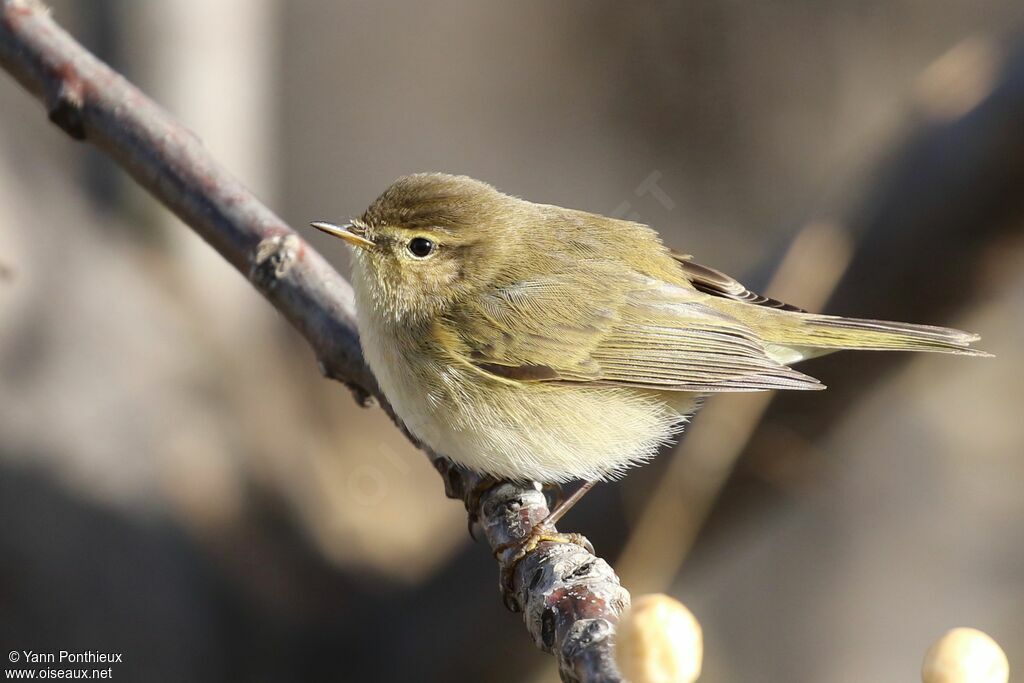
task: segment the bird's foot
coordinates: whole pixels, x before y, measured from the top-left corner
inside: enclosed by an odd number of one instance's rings
[[[574,544],[593,554],[595,549],[586,537],[578,533],[565,533],[557,532],[547,521],[542,521],[534,526],[529,535],[520,540],[503,544],[495,548],[494,554],[500,562],[501,568],[500,585],[505,605],[512,611],[516,611],[516,604],[513,600],[514,592],[513,583],[515,572],[519,564],[526,556],[535,551],[541,543]],[[509,556],[501,557],[509,551],[513,551]]]

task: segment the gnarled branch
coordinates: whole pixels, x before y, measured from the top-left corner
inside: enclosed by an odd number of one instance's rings
[[[132,177],[197,232],[253,284],[301,332],[315,352],[324,375],[349,385],[363,404],[375,397],[401,428],[363,359],[356,330],[351,286],[313,248],[212,159],[199,140],[129,82],[88,52],[50,18],[47,9],[35,0],[0,0],[0,65],[45,104],[49,118],[74,139],[89,141],[119,163]],[[621,681],[610,654],[614,624],[630,598],[607,563],[577,546],[545,543],[516,566],[510,607],[524,613],[525,625],[539,647],[556,655],[563,681]],[[480,496],[481,478],[427,452],[444,477],[447,495],[465,500],[471,516],[479,521],[492,550],[524,537],[549,512],[544,496],[536,486],[504,482],[486,489]],[[510,553],[503,553],[498,564],[507,563]]]

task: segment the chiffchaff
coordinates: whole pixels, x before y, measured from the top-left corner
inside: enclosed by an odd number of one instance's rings
[[[551,482],[610,479],[653,456],[679,432],[703,393],[825,388],[818,380],[787,367],[798,360],[842,349],[933,351],[970,355],[987,355],[968,346],[979,336],[947,328],[812,314],[753,293],[728,276],[668,250],[653,230],[641,224],[514,198],[472,178],[430,173],[399,178],[357,219],[344,226],[312,224],[354,246],[353,280],[357,298],[359,332],[364,354],[388,400],[412,433],[435,451],[464,466],[498,478]]]

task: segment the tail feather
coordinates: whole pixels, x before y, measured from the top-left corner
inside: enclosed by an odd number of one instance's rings
[[[786,339],[772,340],[779,344],[803,346],[832,350],[848,349],[859,350],[895,350],[937,352],[972,356],[987,357],[992,355],[979,349],[970,348],[970,344],[979,340],[979,335],[954,329],[927,325],[811,314],[795,314],[803,324],[794,325],[785,332]]]
[[[928,325],[817,314],[752,305],[743,302],[709,297],[709,304],[751,327],[766,344],[769,355],[778,362],[788,365],[802,360],[843,350],[915,351],[934,352],[981,357],[993,357],[988,353],[970,346],[980,339],[979,335],[955,329]]]

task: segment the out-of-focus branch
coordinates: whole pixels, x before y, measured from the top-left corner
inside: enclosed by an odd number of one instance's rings
[[[844,219],[814,223],[800,233],[765,293],[819,311],[834,293],[828,313],[941,324],[976,295],[973,272],[993,241],[1016,228],[1024,202],[1024,129],[1018,123],[1024,115],[1024,44],[1003,44],[992,38],[973,36],[956,46],[927,70],[919,83],[915,125],[905,140],[896,141],[860,192],[848,198],[849,208],[836,210]],[[806,370],[827,380],[830,388],[810,402],[796,392],[712,397],[682,443],[644,507],[617,565],[620,575],[635,591],[666,590],[749,443],[757,442],[762,417],[772,401],[775,423],[799,423],[800,432],[823,433],[885,370],[904,360],[899,353],[870,359],[871,365],[852,365],[845,353],[813,361],[825,370]],[[801,253],[801,241],[810,236],[818,242]]]
[[[76,140],[87,140],[109,155],[249,279],[310,343],[326,376],[347,383],[365,404],[375,397],[395,420],[362,356],[355,324],[352,287],[314,249],[213,160],[198,139],[131,84],[89,53],[51,19],[47,10],[35,0],[0,0],[0,65],[44,103],[50,119]],[[525,625],[539,647],[556,655],[563,681],[621,681],[610,652],[614,625],[630,598],[607,563],[578,546],[545,543],[516,566],[509,607],[524,612]],[[447,495],[463,499],[471,515],[479,520],[492,549],[526,537],[533,525],[549,512],[543,494],[533,485],[502,483],[475,495],[484,482],[436,455],[428,453],[444,478]],[[512,554],[507,550],[499,559],[502,569]]]
[[[983,287],[980,271],[1000,240],[1019,234],[1024,207],[1024,62],[1024,40],[1018,34],[1008,40],[975,36],[957,46],[926,71],[918,88],[913,127],[902,140],[896,140],[868,177],[862,191],[850,198],[841,223],[856,243],[856,250],[826,309],[828,313],[942,325],[975,301]],[[837,354],[812,361],[810,374],[829,378],[829,389],[811,402],[784,393],[777,398],[774,415],[804,438],[813,439],[830,429],[879,377],[905,360],[906,354],[886,354],[869,360],[863,356]]]

